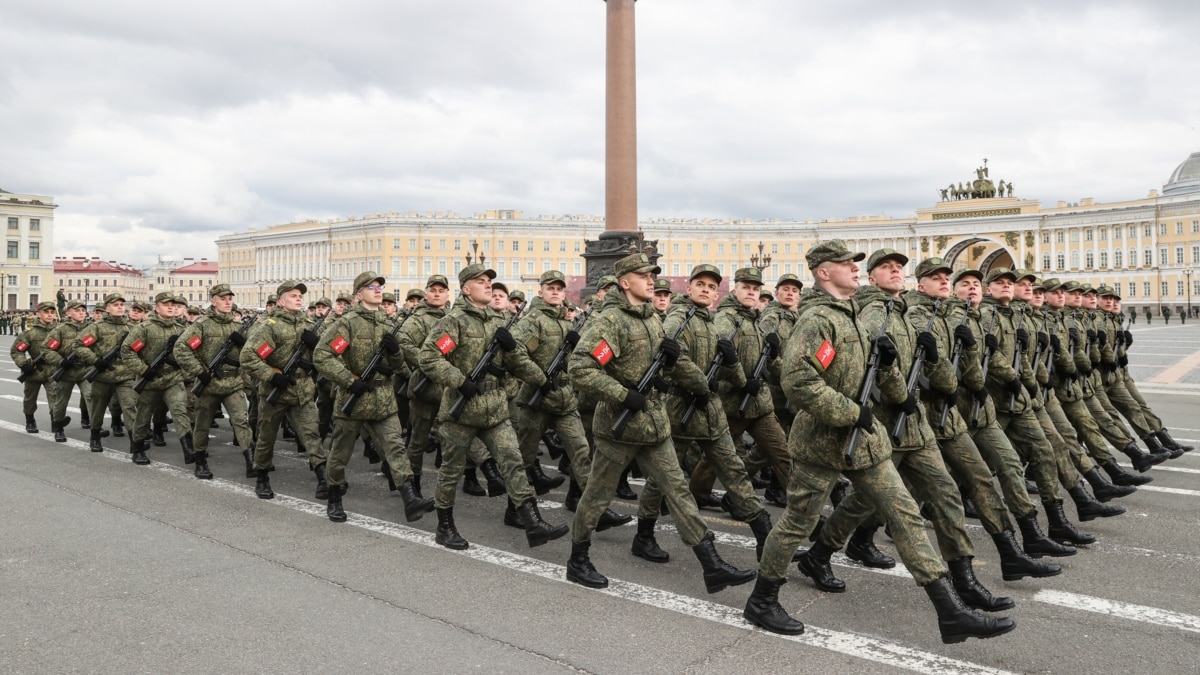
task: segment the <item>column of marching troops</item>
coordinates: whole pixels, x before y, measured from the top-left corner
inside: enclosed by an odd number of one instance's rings
[[[806,256],[815,283],[805,290],[799,279],[785,274],[771,297],[755,267],[736,271],[730,293],[718,301],[721,271],[704,264],[690,274],[685,293],[672,294],[659,269],[642,253],[623,258],[583,307],[565,301],[566,280],[560,271],[546,272],[529,304],[516,290],[510,296],[493,271],[471,264],[459,273],[457,298],[445,276],[433,275],[399,305],[374,271],[357,276],[352,294],[305,304],[306,286],[289,280],[278,287],[266,312],[242,318],[225,284],[212,287],[211,306],[200,320],[186,321],[186,302],[171,293],[160,293],[151,306],[113,294],[90,317],[78,300],[65,306],[65,319],[47,302],[38,306],[38,321],[17,337],[11,352],[24,384],[27,432],[38,432],[34,416],[38,392],[45,388],[56,440],[65,442],[66,404],[77,386],[92,451],[101,452],[106,410],[112,413],[111,433],[129,436],[132,462],[147,465],[150,445],[162,445],[168,411],[187,462],[201,479],[209,479],[209,428],[223,407],[259,498],[272,499],[273,450],[282,427],[305,453],[330,521],[345,522],[346,467],[358,439],[400,495],[407,522],[437,510],[436,543],[458,551],[470,547],[454,522],[455,495],[460,486],[469,495],[507,496],[503,524],[524,529],[531,547],[571,534],[566,579],[591,588],[607,587],[588,556],[593,532],[623,525],[633,519],[608,509],[615,495],[637,498],[626,482],[631,468],[645,476],[631,553],[656,564],[671,559],[654,537],[659,514],[670,513],[680,538],[695,551],[709,593],[757,580],[743,615],[761,628],[790,635],[805,630],[778,602],[788,565],[793,562],[822,592],[844,592],[830,555],[844,547],[849,558],[874,569],[896,566],[875,546],[880,526],[889,534],[905,564],[934,605],[943,642],[992,637],[1013,630],[1015,623],[994,613],[1014,608],[1013,599],[993,595],[974,574],[974,545],[963,524],[967,512],[981,521],[1001,557],[1001,577],[1007,581],[1062,574],[1044,558],[1070,556],[1097,539],[1070,521],[1063,492],[1075,506],[1078,521],[1120,515],[1125,509],[1112,503],[1152,479],[1142,474],[1190,449],[1176,442],[1148,406],[1126,368],[1133,336],[1123,327],[1119,296],[1112,287],[1040,279],[1030,270],[955,271],[938,257],[916,266],[916,288],[906,289],[907,256],[888,248],[874,252],[867,262],[869,284],[859,287],[861,253],[851,253],[840,240],[814,246]],[[757,544],[758,570],[739,570],[721,558],[699,508],[723,510],[750,527]],[[567,480],[546,475],[538,459],[542,442],[569,477],[566,508],[574,512],[573,528],[544,521],[536,499]],[[774,525],[755,489],[784,510]],[[435,455],[436,480],[423,481],[427,454]],[[1131,460],[1135,474],[1115,462],[1112,446]],[[726,491],[719,500],[711,491],[718,478]],[[832,516],[821,516],[826,499],[833,502]]]

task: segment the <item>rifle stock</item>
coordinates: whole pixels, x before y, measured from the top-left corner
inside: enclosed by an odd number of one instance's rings
[[[635,388],[640,394],[645,394],[653,384],[664,364],[665,359],[661,345]],[[619,439],[623,434],[634,412],[628,408],[623,408],[621,413],[611,427],[610,430],[614,436]],[[669,338],[673,340],[677,339],[700,307],[694,305],[687,313],[684,319]]]

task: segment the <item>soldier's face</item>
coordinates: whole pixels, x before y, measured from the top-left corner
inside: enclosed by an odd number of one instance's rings
[[[489,304],[494,309],[498,311],[505,311],[508,307],[508,296],[506,291],[496,288],[492,288]]]
[[[603,300],[607,292],[607,287],[603,289],[598,289],[595,295],[596,302]]]
[[[769,297],[760,295],[757,304],[758,309],[763,310],[769,305],[771,298]]]
[[[138,308],[131,308],[130,313],[130,319],[136,322],[139,322],[144,320],[146,316],[146,312]]]
[[[463,295],[473,304],[478,307],[484,307],[490,304],[494,307],[491,280],[485,275],[481,275],[465,282],[462,287]],[[497,309],[504,309],[507,305],[503,305]]]
[[[1045,300],[1050,307],[1054,309],[1059,309],[1064,306],[1066,299],[1066,293],[1061,288],[1056,290],[1045,293]]]
[[[634,304],[643,304],[652,300],[653,296],[654,276],[652,272],[639,273],[631,272],[622,276],[618,282],[628,299]]]
[[[282,307],[287,311],[292,312],[299,312],[304,308],[303,299],[303,293],[298,289],[293,289],[288,291],[279,297],[277,304]]]
[[[658,292],[655,293],[652,301],[654,306],[657,311],[664,312],[668,310],[671,302],[671,292]]]
[[[119,300],[108,304],[105,308],[106,311],[109,316],[117,317],[121,317],[125,315],[125,302]]]
[[[776,300],[784,309],[794,309],[797,307],[799,298],[802,290],[793,283],[788,283],[777,287],[775,293]]]
[[[38,310],[37,313],[38,318],[44,323],[51,323],[57,318],[57,311],[54,309],[46,309],[44,310]]]
[[[218,295],[220,296],[213,297],[211,301],[212,306],[220,313],[224,314],[231,312],[234,299],[234,295]]]
[[[736,282],[733,291],[733,296],[738,303],[744,307],[756,309],[761,289],[761,285],[744,282]]]
[[[426,304],[433,308],[442,308],[447,302],[449,295],[448,288],[439,284],[427,286],[424,300]]]
[[[324,316],[330,311],[330,306],[318,304],[315,309],[314,315],[319,317]]]
[[[67,311],[67,315],[70,320],[76,322],[82,322],[86,317],[87,310],[82,307],[76,307]]]
[[[1097,295],[1094,293],[1085,293],[1082,298],[1083,306],[1088,309],[1096,309],[1098,305]]]
[[[350,303],[344,300],[337,300],[335,303],[335,311],[338,316],[341,316]]]
[[[851,297],[859,286],[859,266],[853,261],[834,262],[830,261],[820,264],[814,272],[814,276],[821,281],[826,290],[840,299],[845,299]]]
[[[920,291],[931,298],[940,299],[945,299],[949,297],[951,292],[951,284],[950,275],[942,270],[922,277],[918,282],[918,287]]]
[[[1044,291],[1037,290],[1033,290],[1029,302],[1032,307],[1037,308],[1042,307],[1045,301],[1045,295]]]
[[[1120,313],[1121,309],[1121,300],[1116,298],[1112,299],[1111,311],[1115,313]]]
[[[522,301],[518,299],[510,298],[508,304],[508,311],[515,313],[519,312],[522,305]]]
[[[541,285],[540,290],[540,296],[544,302],[555,307],[561,306],[565,297],[565,285],[557,282],[553,282]]]
[[[162,318],[173,318],[175,315],[175,308],[174,303],[156,303],[154,307],[155,313]]]
[[[978,305],[982,297],[982,286],[980,280],[972,276],[965,276],[958,280],[954,285],[954,291],[955,295],[958,299],[969,303],[972,307]]]
[[[711,306],[716,300],[719,293],[719,283],[715,278],[705,275],[700,275],[690,281],[687,290],[689,299],[695,304],[699,306],[706,307]]]
[[[892,259],[886,259],[881,262],[870,271],[869,278],[873,285],[890,294],[896,294],[904,289],[905,274],[903,265],[899,261]]]
[[[1014,282],[1005,276],[988,284],[988,294],[1003,304],[1008,304],[1014,298]]]
[[[397,307],[396,302],[386,301],[382,303],[382,308],[388,317],[394,317],[397,312]]]
[[[575,309],[568,308],[565,312],[565,318],[570,321],[572,321],[575,319],[577,312]]]
[[[1081,291],[1071,291],[1066,293],[1066,297],[1065,301],[1067,306],[1071,308],[1077,308],[1081,307],[1083,300],[1083,295]]]
[[[1033,281],[1028,278],[1023,278],[1015,283],[1014,290],[1015,297],[1023,300],[1028,301],[1033,297]]]
[[[405,302],[405,311],[410,312],[417,306],[419,302],[419,298],[414,297],[408,298]]]
[[[98,321],[102,320],[105,314],[105,309],[93,309],[93,320]]]

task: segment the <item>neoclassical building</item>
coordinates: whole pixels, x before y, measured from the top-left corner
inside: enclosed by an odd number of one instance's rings
[[[0,311],[33,309],[40,301],[55,299],[55,285],[53,261],[54,233],[54,211],[57,207],[52,196],[15,193],[0,189],[0,220],[5,223],[6,253],[0,260]]]
[[[655,242],[664,274],[680,287],[692,265],[714,263],[726,273],[757,262],[769,283],[786,272],[810,279],[804,260],[805,250],[822,240],[843,239],[854,249],[865,252],[890,246],[916,259],[938,254],[956,267],[1030,266],[1041,274],[1118,285],[1127,306],[1184,309],[1193,294],[1200,303],[1200,278],[1191,274],[1200,261],[1200,152],[1192,154],[1173,171],[1161,191],[1151,190],[1145,197],[1108,204],[1089,199],[1050,206],[1015,195],[1011,183],[991,181],[986,164],[975,170],[976,178],[947,188],[942,200],[908,218],[854,217],[841,220],[653,219],[639,223],[647,242]],[[387,276],[390,288],[420,287],[431,273],[452,276],[470,261],[485,260],[511,288],[533,291],[539,274],[551,268],[566,272],[572,291],[585,285],[584,242],[604,231],[601,216],[525,216],[519,211],[497,210],[465,216],[451,212],[396,212],[324,221],[304,221],[222,236],[217,240],[220,281],[230,284],[244,303],[262,305],[281,279],[299,278],[321,296],[348,291],[355,275],[370,268]]]

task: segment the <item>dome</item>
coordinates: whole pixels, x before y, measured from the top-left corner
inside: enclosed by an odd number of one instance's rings
[[[1200,152],[1193,153],[1173,171],[1170,177],[1163,187],[1163,196],[1200,192]]]

